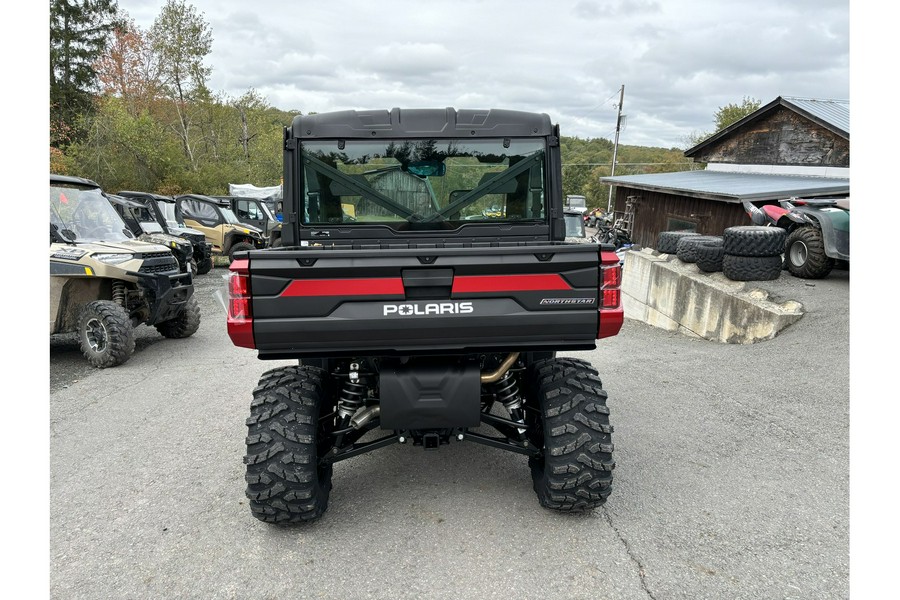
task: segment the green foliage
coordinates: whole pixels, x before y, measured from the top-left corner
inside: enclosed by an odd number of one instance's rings
[[[146,111],[137,116],[130,115],[122,98],[108,97],[98,99],[96,112],[84,121],[87,134],[85,141],[73,146],[70,153],[80,174],[99,182],[109,191],[127,189],[145,191],[151,189],[156,182],[173,171],[183,167],[178,140],[172,136],[165,126],[156,120]]]
[[[74,128],[77,118],[90,110],[92,94],[96,87],[97,79],[93,64],[106,47],[108,36],[118,23],[118,8],[115,0],[50,0],[50,23],[50,119],[60,127],[67,127],[72,131],[69,139],[50,139],[60,147],[65,143],[80,136],[82,132]]]
[[[252,88],[236,99],[211,92],[206,84],[211,70],[203,63],[211,50],[212,34],[202,14],[184,0],[167,0],[149,32],[142,31],[123,13],[119,16],[115,0],[51,0],[51,83],[57,85],[56,98],[64,98],[63,80],[83,95],[74,103],[59,106],[51,114],[51,169],[93,179],[110,192],[131,189],[169,194],[185,193],[226,194],[228,183],[252,183],[260,186],[279,185],[282,174],[282,131],[300,111],[283,111],[270,106],[264,98]],[[609,175],[614,145],[610,140],[562,137],[563,194],[585,195],[589,207],[606,207],[610,187],[598,180]],[[616,175],[686,170],[692,167],[680,150],[621,145],[618,151]],[[472,168],[472,181],[443,180],[441,194],[474,187],[483,172]],[[65,31],[65,23],[80,24],[71,31]],[[89,35],[87,23],[96,26]]]
[[[740,104],[730,103],[719,108],[714,115],[714,119],[716,126],[716,131],[720,131],[725,128],[757,110],[761,105],[761,101],[747,96],[745,96]]]
[[[164,91],[174,105],[176,118],[171,125],[178,131],[185,156],[193,169],[197,168],[196,146],[204,142],[195,138],[204,134],[198,130],[197,121],[204,117],[199,113],[208,102],[210,94],[206,84],[211,69],[202,62],[211,51],[212,35],[207,23],[193,5],[186,4],[184,0],[167,0],[149,32],[150,43],[159,60],[159,71]]]
[[[52,171],[88,177],[110,191],[132,190],[177,193],[225,194],[229,183],[252,183],[263,186],[281,183],[282,131],[296,113],[272,108],[254,89],[235,99],[211,93],[206,83],[211,70],[203,64],[211,49],[212,34],[202,14],[184,0],[168,0],[149,31],[143,31],[123,12],[118,14],[114,0],[51,0],[51,80],[54,97],[67,102],[52,104],[50,126],[50,163]],[[63,93],[71,88],[79,92],[77,103]]]
[[[71,161],[70,172],[95,180],[108,191],[133,190],[166,193],[183,193],[226,194],[228,183],[251,183],[262,186],[279,184],[281,180],[282,132],[284,126],[290,124],[294,114],[274,109],[262,103],[245,110],[247,129],[253,137],[248,141],[249,156],[244,153],[242,120],[235,100],[210,97],[191,109],[197,117],[192,126],[195,133],[194,163],[184,157],[182,138],[172,125],[175,109],[169,101],[159,100],[138,115],[132,115],[125,100],[110,95],[98,99],[96,112],[84,120],[86,139],[72,145],[66,157]]]
[[[609,186],[600,182],[600,178],[610,176],[614,143],[604,138],[587,139],[564,137],[560,140],[562,159],[563,195],[584,195],[589,208],[606,208],[608,204]],[[626,175],[690,170],[692,164],[679,149],[623,145],[619,144],[615,176]]]
[[[160,70],[164,81],[169,87],[169,94],[185,101],[194,93],[206,88],[206,81],[212,70],[203,63],[206,56],[211,52],[212,34],[206,21],[193,5],[189,5],[183,0],[168,0],[149,31],[149,39],[160,60]]]
[[[684,148],[687,149],[697,145],[722,130],[759,109],[761,105],[761,101],[748,96],[745,96],[740,104],[734,103],[727,104],[718,108],[714,115],[714,120],[716,128],[714,133],[706,132],[696,131],[684,138]]]

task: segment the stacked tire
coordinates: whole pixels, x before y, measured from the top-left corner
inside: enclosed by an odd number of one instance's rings
[[[701,255],[701,249],[721,247],[723,244],[723,237],[718,236],[692,235],[683,237],[677,242],[676,251],[676,255],[682,262],[689,263],[699,263]]]
[[[729,279],[737,281],[765,281],[777,279],[780,275],[783,263],[782,254],[785,249],[785,231],[779,227],[756,226],[738,226],[725,229],[723,237],[722,273]]]
[[[723,245],[724,241],[723,236],[708,236],[689,231],[668,231],[659,233],[656,249],[659,253],[670,254],[675,254],[682,262],[695,263],[702,272],[717,272],[722,270]]]
[[[676,254],[677,250],[677,245],[680,240],[687,237],[695,237],[700,235],[692,231],[663,231],[658,236],[656,250],[662,254]]]
[[[720,272],[723,268],[724,250],[724,237],[719,237],[717,242],[701,242],[696,249],[697,257],[696,264],[699,270],[703,272],[710,273]]]

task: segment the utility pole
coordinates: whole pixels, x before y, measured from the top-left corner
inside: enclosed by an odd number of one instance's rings
[[[620,96],[618,105],[617,122],[615,132],[614,150],[613,153],[610,177],[614,176],[617,157],[617,153],[622,114],[622,109],[624,97],[624,83],[620,89]],[[612,212],[612,202],[613,184],[610,184],[607,213]]]

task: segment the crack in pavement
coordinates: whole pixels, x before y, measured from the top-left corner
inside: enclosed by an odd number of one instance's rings
[[[632,552],[631,547],[619,531],[614,525],[606,507],[602,507],[602,512],[606,521],[621,542],[628,556],[637,567],[641,586],[643,590],[651,600],[657,600],[650,590],[647,584],[645,570],[643,565]]]

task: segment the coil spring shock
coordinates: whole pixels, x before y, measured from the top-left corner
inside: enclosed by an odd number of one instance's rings
[[[338,415],[346,422],[361,408],[365,406],[365,399],[367,395],[367,387],[364,382],[359,378],[359,363],[351,363],[348,378],[342,383],[342,387],[338,397]]]
[[[493,391],[497,399],[508,408],[521,408],[521,401],[519,397],[519,389],[515,378],[511,374],[509,370],[494,385]]]
[[[114,281],[112,284],[112,299],[115,303],[124,308],[127,308],[125,303],[126,295],[126,288],[124,283],[120,281]]]
[[[500,380],[493,384],[493,391],[498,401],[502,403],[509,413],[512,420],[523,425],[517,429],[519,439],[524,440],[526,431],[524,419],[523,404],[520,394],[516,378],[511,374],[511,371],[507,371]]]

